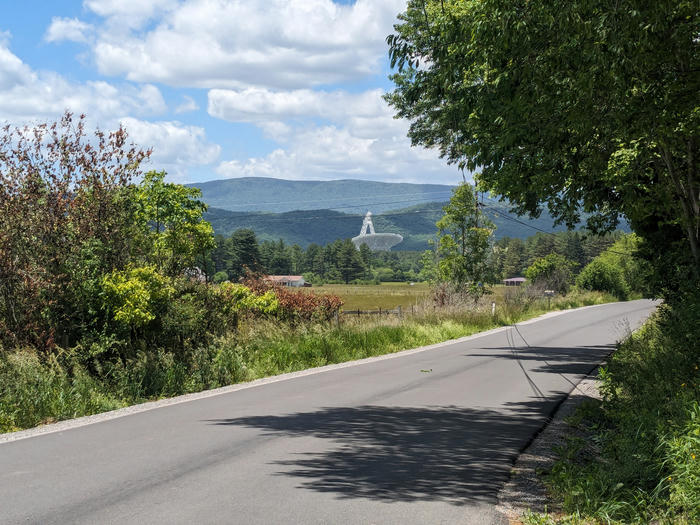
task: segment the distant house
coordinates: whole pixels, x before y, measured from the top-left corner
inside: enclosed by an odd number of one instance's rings
[[[295,275],[271,275],[266,277],[266,280],[270,281],[281,286],[298,287],[311,286],[305,282],[303,276]]]
[[[505,279],[502,281],[505,286],[520,286],[527,280],[523,277],[515,277],[513,278]]]

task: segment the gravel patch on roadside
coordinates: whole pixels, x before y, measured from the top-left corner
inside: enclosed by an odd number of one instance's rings
[[[511,471],[511,478],[499,492],[497,510],[506,516],[512,525],[521,523],[521,517],[525,511],[557,513],[558,508],[548,496],[546,488],[536,473],[550,470],[556,459],[554,448],[566,444],[566,437],[571,434],[572,429],[565,421],[583,401],[591,399],[600,399],[598,373],[598,367],[576,386],[569,396],[559,407],[543,430],[535,438],[528,448],[521,453]]]

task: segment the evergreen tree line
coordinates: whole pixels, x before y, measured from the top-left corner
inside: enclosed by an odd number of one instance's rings
[[[563,256],[574,264],[573,270],[576,273],[617,241],[621,239],[625,234],[619,230],[605,235],[592,235],[586,232],[572,231],[554,233],[538,233],[524,240],[517,238],[502,238],[494,243],[491,263],[496,277],[503,279],[525,275],[525,271],[537,260],[551,254],[555,254]]]
[[[373,252],[364,244],[358,250],[350,239],[337,240],[324,246],[312,244],[305,249],[296,244],[288,245],[281,239],[277,241],[266,240],[259,242],[254,232],[249,229],[239,229],[228,237],[215,235],[215,247],[212,251],[203,270],[215,283],[227,280],[238,282],[248,271],[274,275],[304,275],[306,280],[315,284],[330,282],[348,283],[353,282],[377,282],[417,280],[420,269],[420,252]]]
[[[355,282],[393,282],[429,280],[430,276],[424,267],[431,257],[415,251],[372,252],[365,244],[358,250],[349,239],[335,241],[324,246],[312,244],[305,249],[296,244],[290,245],[281,240],[260,242],[251,229],[239,229],[227,237],[219,234],[215,236],[215,247],[207,259],[204,270],[211,280],[218,282],[229,280],[236,283],[249,271],[273,275],[304,275],[306,280],[315,284],[330,282],[346,283]],[[503,238],[493,243],[490,263],[494,281],[525,274],[525,270],[536,260],[552,253],[562,255],[574,263],[578,271],[623,236],[622,231],[602,236],[589,235],[584,232],[560,232],[555,234],[538,233],[524,240],[517,238]]]

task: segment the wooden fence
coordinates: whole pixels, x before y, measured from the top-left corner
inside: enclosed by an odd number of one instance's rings
[[[400,305],[396,309],[386,309],[378,308],[375,310],[343,310],[341,313],[346,316],[352,316],[373,315],[396,315],[400,317],[405,314],[409,313],[412,314],[414,313],[414,308],[412,305],[410,311],[404,311]]]

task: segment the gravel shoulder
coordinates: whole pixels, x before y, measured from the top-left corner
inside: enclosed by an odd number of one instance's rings
[[[600,399],[598,373],[598,367],[576,386],[569,396],[563,401],[544,428],[518,458],[512,469],[510,479],[499,493],[497,510],[506,516],[511,525],[520,524],[523,513],[528,510],[541,513],[546,512],[555,513],[559,510],[556,504],[549,496],[545,486],[537,473],[550,470],[557,458],[554,449],[565,444],[573,429],[565,421],[585,400]]]

